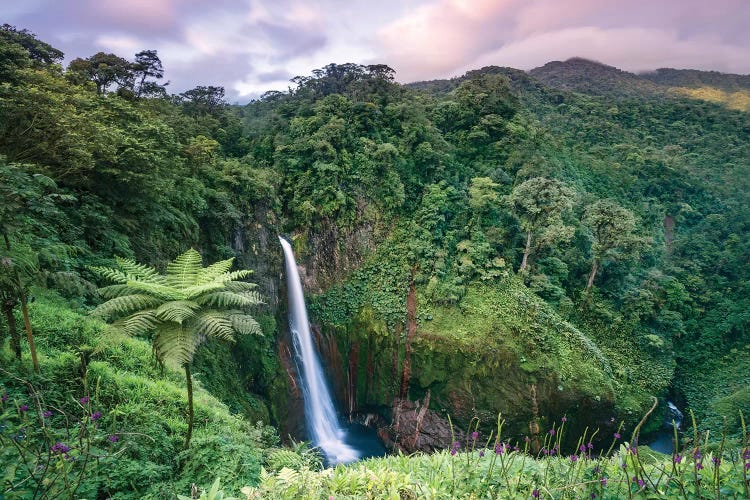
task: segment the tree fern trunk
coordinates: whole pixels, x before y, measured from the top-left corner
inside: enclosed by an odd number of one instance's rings
[[[21,359],[21,350],[20,337],[17,328],[15,317],[13,313],[13,303],[7,303],[3,305],[3,312],[5,313],[10,337],[10,346],[15,355],[19,359]]]
[[[31,326],[28,311],[25,292],[21,289],[19,294],[20,298],[24,322],[26,332],[32,358],[33,367],[36,373],[40,373],[39,365]]]
[[[188,402],[188,428],[184,448],[187,449],[189,448],[190,442],[192,435],[194,419],[193,394],[193,389],[190,366],[186,363],[184,366],[186,377],[187,388]]]

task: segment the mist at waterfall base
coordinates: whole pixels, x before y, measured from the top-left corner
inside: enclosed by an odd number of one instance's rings
[[[345,427],[339,421],[320,361],[313,342],[300,278],[291,246],[285,239],[279,237],[284,253],[289,312],[289,324],[292,337],[298,374],[304,402],[305,418],[308,433],[314,445],[320,448],[328,464],[345,463],[372,456],[385,455],[385,450],[372,430],[360,425],[354,424]]]

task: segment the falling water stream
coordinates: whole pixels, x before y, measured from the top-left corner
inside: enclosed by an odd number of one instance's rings
[[[321,449],[329,463],[345,463],[360,459],[360,453],[347,443],[347,432],[339,424],[338,418],[312,338],[300,279],[291,245],[284,238],[279,237],[284,252],[289,311],[289,323],[294,345],[295,357],[302,388],[307,428],[314,445]]]

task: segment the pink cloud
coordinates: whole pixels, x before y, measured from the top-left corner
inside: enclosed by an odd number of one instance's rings
[[[442,74],[465,62],[467,55],[480,51],[493,43],[499,37],[497,29],[502,30],[502,22],[492,29],[488,22],[492,20],[498,21],[520,0],[441,0],[436,3],[420,6],[380,30],[378,36],[386,55],[385,60],[395,62],[401,79],[408,79],[427,72],[434,74]]]
[[[607,30],[597,27],[580,27],[549,32],[525,38],[505,45],[501,48],[484,54],[467,63],[462,70],[466,70],[489,65],[509,66],[527,70],[540,66],[552,60],[563,60],[576,56],[592,59],[632,72],[650,70],[662,67],[709,69],[733,73],[750,73],[750,61],[747,57],[747,49],[725,43],[715,37],[680,38],[676,32],[644,28],[620,28]]]
[[[175,0],[88,0],[87,7],[94,14],[110,21],[116,21],[125,25],[136,25],[153,29],[163,28],[171,25],[175,22],[177,15]]]
[[[750,71],[750,63],[744,63],[750,39],[746,26],[750,21],[750,4],[744,0],[675,0],[660,2],[648,0],[498,0],[434,0],[408,11],[379,31],[378,38],[384,59],[395,68],[400,82],[456,76],[466,70],[489,64],[505,65],[528,69],[552,60],[580,56],[593,58],[628,69],[654,69],[660,66],[696,67],[729,71]]]

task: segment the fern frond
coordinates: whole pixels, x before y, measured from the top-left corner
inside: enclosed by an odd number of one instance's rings
[[[133,290],[126,284],[116,284],[114,285],[107,286],[98,289],[99,294],[106,299],[109,299],[126,295],[129,295],[133,293]]]
[[[137,278],[143,281],[154,283],[163,283],[164,279],[164,276],[160,275],[155,269],[147,265],[139,264],[132,260],[118,257],[114,257],[120,269],[128,275],[132,277]]]
[[[143,335],[157,327],[159,323],[159,319],[156,315],[154,310],[147,310],[138,312],[119,322],[122,329],[127,335],[134,336]]]
[[[242,292],[254,290],[258,285],[254,283],[239,281],[231,281],[224,284],[226,289],[227,290],[233,292]]]
[[[190,301],[179,300],[167,302],[158,307],[154,312],[158,319],[164,321],[169,321],[181,324],[195,315],[195,311],[201,307],[197,303]]]
[[[126,285],[132,289],[135,290],[146,293],[167,301],[182,300],[186,298],[185,294],[180,290],[170,286],[166,285],[146,282],[138,280],[129,280]]]
[[[96,274],[110,281],[117,283],[124,284],[131,279],[127,274],[117,269],[100,266],[88,266],[88,268]]]
[[[157,358],[162,362],[173,361],[178,364],[183,365],[191,362],[196,349],[200,340],[196,334],[185,328],[175,323],[164,323],[157,331],[153,341]]]
[[[182,291],[187,299],[194,299],[204,294],[224,289],[224,284],[216,282],[212,282],[207,284],[199,285],[188,287],[182,290]]]
[[[132,294],[130,295],[125,295],[111,299],[95,308],[91,314],[102,318],[119,317],[125,316],[144,309],[150,309],[159,305],[163,302],[161,299],[148,295],[142,294]]]
[[[249,292],[239,293],[227,291],[219,291],[203,295],[196,299],[196,302],[202,305],[220,308],[231,309],[248,308],[263,303],[261,296],[256,292]]]
[[[229,318],[233,328],[236,333],[242,335],[263,335],[263,333],[259,323],[250,315],[235,313],[230,313]]]
[[[217,262],[205,268],[201,269],[197,283],[202,284],[208,283],[214,280],[216,277],[226,273],[230,270],[234,261],[234,258],[230,258],[222,261]]]
[[[218,282],[223,284],[229,282],[236,281],[247,277],[254,273],[252,270],[238,270],[235,271],[224,273],[215,277],[213,282]]]
[[[167,265],[166,284],[179,288],[185,288],[193,286],[197,283],[198,277],[202,269],[202,259],[199,253],[193,249],[189,249]]]
[[[226,313],[215,311],[202,314],[198,319],[195,330],[200,337],[215,337],[220,339],[234,341],[235,333],[232,322]]]
[[[107,349],[121,345],[126,340],[131,337],[121,328],[118,328],[114,325],[108,325],[104,329],[95,346],[93,352],[94,355],[98,355],[106,351]]]

